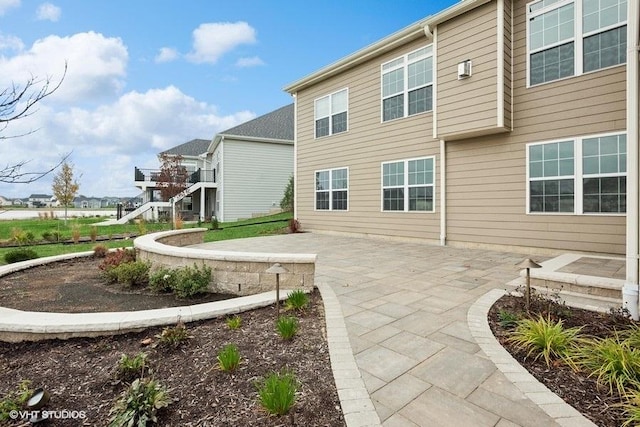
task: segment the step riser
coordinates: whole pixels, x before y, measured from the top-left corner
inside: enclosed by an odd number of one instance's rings
[[[622,295],[621,289],[600,287],[591,285],[588,286],[574,283],[543,279],[539,279],[531,278],[531,285],[536,287],[554,289],[592,296],[616,299],[620,299]]]

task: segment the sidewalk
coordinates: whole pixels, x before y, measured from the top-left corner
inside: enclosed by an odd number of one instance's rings
[[[491,289],[505,289],[505,284],[518,276],[517,264],[525,257],[521,254],[462,249],[309,233],[207,243],[198,247],[214,245],[217,249],[259,252],[317,253],[316,284],[330,286],[337,296],[357,366],[380,420],[385,427],[438,426],[555,426],[560,425],[510,381],[482,351],[469,329],[467,315],[472,304]]]

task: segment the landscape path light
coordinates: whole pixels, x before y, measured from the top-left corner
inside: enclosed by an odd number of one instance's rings
[[[521,262],[518,267],[526,269],[526,277],[525,300],[525,307],[528,314],[530,307],[531,294],[530,287],[530,268],[540,268],[543,266],[528,258]]]
[[[276,275],[276,319],[280,318],[279,317],[279,275],[284,273],[288,273],[288,270],[279,263],[274,263],[270,268],[266,270],[267,273],[271,273]]]

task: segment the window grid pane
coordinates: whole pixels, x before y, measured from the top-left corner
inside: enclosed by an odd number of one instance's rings
[[[626,26],[620,27],[590,36],[584,38],[583,56],[584,66],[584,71],[587,72],[599,69],[624,63],[626,62],[626,51],[627,47],[626,32]]]
[[[382,173],[383,189],[382,194],[384,211],[423,211],[432,212],[434,208],[433,192],[434,192],[434,158],[425,158],[423,159],[408,160],[390,163],[383,163],[382,168]],[[406,201],[405,195],[409,195]]]
[[[347,131],[348,123],[348,90],[345,89],[319,99],[315,100],[315,137],[317,138]]]

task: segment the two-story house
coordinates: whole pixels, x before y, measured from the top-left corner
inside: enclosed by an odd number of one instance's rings
[[[627,0],[465,0],[437,14],[424,19],[286,86],[285,90],[294,96],[296,113],[296,216],[307,230],[419,239],[447,245],[537,251],[582,251],[625,254],[627,192],[639,182],[627,182],[628,144],[637,145],[637,131],[627,136]]]
[[[135,168],[135,185],[142,190],[143,205],[130,208],[131,212],[117,221],[124,222],[143,213],[156,217],[159,210],[168,211],[174,209],[186,219],[207,220],[214,216],[221,221],[232,221],[258,214],[267,214],[279,209],[279,204],[288,181],[293,172],[293,154],[294,114],[293,103],[216,134],[211,140],[195,139],[160,153],[181,158],[180,164],[185,167],[189,177],[184,190],[170,201],[161,201],[158,178],[161,171]]]

